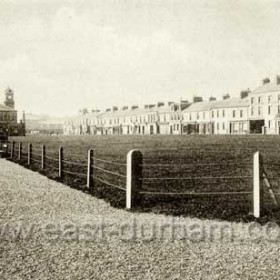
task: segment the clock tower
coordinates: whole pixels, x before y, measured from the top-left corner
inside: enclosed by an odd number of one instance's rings
[[[5,106],[9,107],[13,109],[15,108],[14,97],[14,93],[12,89],[8,88],[5,92],[6,98],[5,103],[4,101]]]

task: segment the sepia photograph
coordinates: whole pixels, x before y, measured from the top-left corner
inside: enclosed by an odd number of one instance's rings
[[[280,221],[280,0],[0,0],[0,280],[100,280],[215,280],[279,279]]]

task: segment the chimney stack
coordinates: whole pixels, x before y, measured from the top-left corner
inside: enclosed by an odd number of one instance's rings
[[[263,84],[264,85],[270,83],[270,79],[267,77],[262,80]]]
[[[128,106],[124,106],[123,105],[122,110],[127,110],[128,108]]]
[[[280,85],[280,75],[277,75],[276,78],[276,84],[279,85]]]
[[[211,96],[209,99],[210,102],[215,101],[216,101],[216,97]]]
[[[133,110],[139,108],[139,106],[137,105],[132,105],[131,108]]]
[[[223,100],[229,99],[230,97],[231,96],[227,93],[228,94],[223,95]]]
[[[181,100],[180,103],[180,109],[183,110],[190,106],[190,102],[189,104],[188,100]]]
[[[155,104],[148,104],[144,105],[145,110],[146,109],[149,109],[155,107]]]
[[[199,96],[194,96],[193,99],[193,103],[202,102],[203,100],[203,98]]]
[[[157,105],[158,108],[164,106],[166,104],[163,102],[158,102]]]
[[[117,106],[113,106],[112,111],[113,109],[113,113],[114,112],[118,110],[118,107]]]
[[[247,97],[248,97],[248,96],[251,91],[249,88],[246,90],[242,90],[240,93],[240,98],[243,99]]]

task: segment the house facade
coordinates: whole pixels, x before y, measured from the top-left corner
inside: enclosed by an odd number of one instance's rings
[[[79,135],[83,134],[100,135],[137,135],[146,135],[161,134],[165,135],[176,134],[252,134],[260,133],[265,134],[280,134],[280,76],[272,80],[267,78],[262,81],[262,85],[253,91],[247,90],[241,92],[239,98],[230,98],[228,94],[223,97],[223,100],[217,101],[211,97],[209,101],[203,101],[201,97],[194,97],[193,102],[181,101],[178,103],[174,102],[151,104],[147,104],[141,108],[137,106],[126,106],[119,108],[115,106],[103,112],[95,111],[91,113],[71,118],[66,121],[64,127],[64,134],[74,134]]]
[[[250,129],[256,133],[271,134],[280,134],[280,77],[279,75],[274,79],[265,78],[262,82],[262,85],[250,93],[249,98],[250,105],[249,120],[250,124]]]
[[[249,106],[248,97],[244,98],[235,98],[218,101],[210,103],[210,117],[211,121],[212,129],[211,128],[213,134],[249,134],[248,123],[248,112]]]
[[[106,109],[106,111],[102,113],[92,113],[69,118],[65,121],[64,128],[64,134],[69,135],[73,134],[78,135],[84,135],[88,134],[93,135],[142,135],[165,134],[181,134],[181,110],[185,105],[176,104],[173,102],[164,103],[159,101],[157,104],[148,104],[141,108],[135,105],[128,108],[128,106],[124,106],[120,108],[115,107]]]

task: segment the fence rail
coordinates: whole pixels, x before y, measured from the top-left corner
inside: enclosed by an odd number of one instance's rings
[[[34,164],[39,164],[41,170],[51,170],[56,173],[59,178],[66,176],[71,176],[86,179],[86,184],[87,188],[93,190],[96,182],[118,190],[125,191],[126,195],[126,209],[132,209],[141,195],[158,196],[225,196],[236,195],[244,196],[251,195],[253,204],[253,213],[256,218],[260,218],[263,187],[263,183],[273,199],[274,204],[278,206],[278,200],[279,192],[274,192],[263,168],[269,162],[263,162],[259,152],[254,153],[253,158],[249,158],[242,162],[238,163],[231,161],[219,163],[205,163],[201,162],[187,163],[179,163],[176,165],[180,170],[187,172],[189,167],[196,168],[200,167],[229,166],[247,167],[252,169],[252,175],[248,176],[187,176],[172,177],[160,176],[155,176],[147,177],[143,176],[143,169],[147,168],[149,169],[165,167],[171,169],[175,164],[153,164],[143,160],[143,156],[140,150],[132,150],[127,154],[126,163],[100,158],[94,156],[94,149],[88,149],[87,161],[73,161],[64,158],[64,152],[63,147],[59,148],[55,156],[52,150],[51,156],[46,154],[46,148],[44,145],[40,148],[33,149],[32,143],[28,143],[23,152],[23,144],[20,142],[11,141],[7,147],[9,156],[11,160],[17,160],[30,166]],[[250,188],[253,184],[253,188],[249,190],[231,191],[176,191],[175,189],[172,191],[165,190],[161,191],[153,190],[145,190],[142,185],[146,182],[158,181],[160,185],[162,181],[172,181],[176,182],[191,181],[206,181],[211,182],[214,180],[229,180],[233,182],[237,180],[245,180],[249,182]],[[118,171],[112,170],[108,167],[126,168],[125,175]],[[272,166],[280,166],[280,163],[273,163]],[[115,179],[107,179],[108,176],[113,178]],[[102,174],[107,177],[99,176]],[[206,168],[202,171],[206,172]]]

